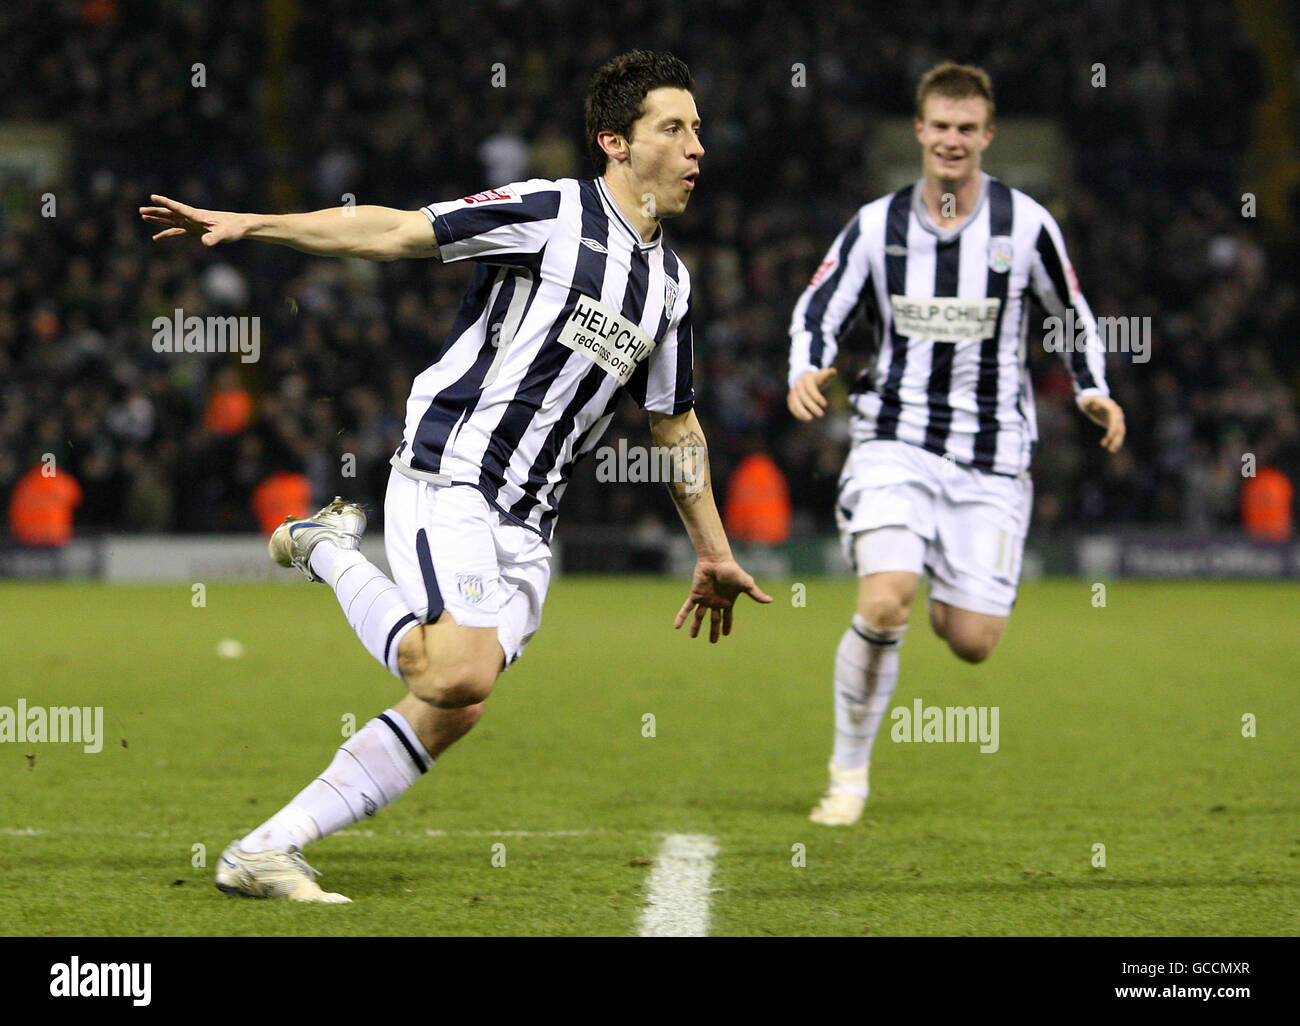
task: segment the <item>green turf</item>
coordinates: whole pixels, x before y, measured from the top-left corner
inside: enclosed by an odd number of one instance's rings
[[[0,584],[0,705],[104,705],[107,742],[99,755],[71,745],[0,744],[0,931],[8,935],[373,934],[426,935],[628,935],[636,932],[651,862],[664,833],[707,833],[717,841],[711,933],[755,935],[1296,934],[1300,893],[1300,706],[1295,697],[1300,593],[1289,585],[1113,582],[1101,609],[1084,581],[1026,583],[1006,638],[991,662],[972,668],[947,653],[918,614],[903,650],[899,704],[998,706],[1000,750],[981,755],[974,745],[877,742],[867,822],[853,829],[814,827],[805,817],[823,785],[830,738],[830,664],[853,601],[853,582],[808,580],[806,607],[792,606],[790,583],[764,582],[778,599],[773,607],[741,606],[734,635],[715,648],[669,629],[684,581],[561,578],[554,583],[544,626],[522,661],[501,679],[482,724],[403,799],[364,826],[314,845],[308,856],[355,904],[332,908],[227,899],[211,886],[212,867],[223,844],[265,819],[326,765],[348,714],[363,722],[402,694],[357,643],[325,587],[210,583],[205,608],[192,607],[190,587]],[[218,658],[221,638],[240,640],[243,658]],[[1256,716],[1258,737],[1242,738],[1244,713]],[[1106,867],[1093,867],[1093,844],[1105,844]],[[492,866],[493,844],[505,844],[505,867]],[[194,867],[193,845],[206,845],[206,867]],[[642,736],[644,714],[654,714],[656,737]]]

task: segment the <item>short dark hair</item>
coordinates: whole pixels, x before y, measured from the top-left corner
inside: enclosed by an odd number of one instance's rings
[[[993,124],[995,108],[992,83],[987,73],[979,67],[968,65],[961,65],[951,61],[946,61],[931,68],[923,75],[918,86],[916,100],[916,118],[924,119],[924,102],[931,93],[958,100],[978,97],[986,100],[988,105],[988,124]]]
[[[596,139],[600,132],[612,131],[630,140],[633,123],[644,114],[644,99],[649,92],[659,87],[672,87],[694,92],[694,81],[687,66],[670,53],[636,50],[616,57],[605,64],[593,76],[585,103],[585,124],[588,147],[598,175],[603,175],[609,160]]]

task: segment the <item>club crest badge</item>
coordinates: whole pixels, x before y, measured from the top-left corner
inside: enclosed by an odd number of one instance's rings
[[[476,605],[481,602],[485,594],[482,578],[478,575],[466,574],[457,574],[457,586],[462,597],[471,604]]]
[[[988,266],[995,273],[1005,273],[1009,271],[1012,263],[1013,249],[1010,236],[995,236],[990,238],[988,245]]]
[[[678,284],[670,278],[665,277],[665,285],[664,304],[665,316],[671,319],[678,292]]]

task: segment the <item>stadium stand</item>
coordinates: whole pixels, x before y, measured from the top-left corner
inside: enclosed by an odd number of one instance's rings
[[[78,530],[256,531],[254,492],[270,475],[286,469],[305,475],[315,502],[343,493],[380,505],[410,378],[431,360],[455,313],[469,270],[418,261],[357,265],[253,245],[218,248],[152,243],[135,210],[154,191],[212,208],[286,210],[365,202],[412,208],[525,176],[587,176],[580,104],[588,76],[606,57],[638,43],[677,52],[695,73],[707,151],[698,197],[667,231],[696,281],[696,383],[717,479],[724,482],[759,438],[788,477],[796,534],[829,529],[846,424],[799,426],[784,409],[786,329],[793,304],[832,235],[871,193],[870,146],[875,118],[908,115],[918,73],[944,56],[982,63],[996,82],[999,118],[1053,118],[1072,142],[1073,172],[1058,210],[1085,293],[1097,314],[1152,317],[1151,362],[1111,357],[1112,388],[1128,414],[1130,443],[1120,458],[1106,461],[1071,403],[1059,359],[1032,346],[1042,435],[1035,463],[1038,532],[1069,531],[1083,523],[1176,525],[1200,531],[1240,524],[1243,452],[1300,480],[1297,362],[1291,328],[1300,318],[1294,209],[1243,218],[1255,106],[1277,87],[1229,3],[1124,5],[1014,0],[982,8],[820,3],[815,22],[792,0],[719,3],[697,20],[657,6],[499,3],[499,17],[484,17],[471,5],[123,3],[54,4],[38,19],[17,4],[0,8],[0,30],[17,54],[0,68],[1,122],[61,126],[73,145],[66,180],[51,184],[10,169],[0,181],[0,495],[6,509],[19,482],[48,452],[83,487]],[[220,356],[179,359],[150,347],[152,318],[185,312],[259,316],[262,358],[254,364]],[[648,516],[671,526],[672,505],[657,487],[596,484],[589,466],[569,488],[563,524]],[[606,441],[649,442],[641,415],[627,403]],[[1092,52],[1107,54],[1107,86],[1091,84]],[[807,87],[791,88],[793,62],[806,64]],[[57,216],[41,216],[44,193],[57,200]],[[1290,34],[1300,29],[1300,5],[1291,5]]]

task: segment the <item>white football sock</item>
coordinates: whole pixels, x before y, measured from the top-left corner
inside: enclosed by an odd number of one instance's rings
[[[397,586],[358,551],[341,548],[323,539],[314,546],[309,562],[313,571],[333,588],[347,619],[367,650],[401,681],[401,675],[397,666],[398,647],[402,637],[420,622],[406,605]]]
[[[287,806],[240,841],[240,848],[249,853],[270,850],[297,849],[374,814],[403,794],[435,761],[420,742],[413,728],[396,709],[388,709],[345,742],[325,772],[292,799]]]
[[[887,629],[871,627],[861,616],[854,614],[852,626],[844,633],[837,651],[834,680],[835,736],[832,760],[839,769],[861,769],[868,766],[873,743],[891,702],[898,680],[899,652],[907,626]]]

